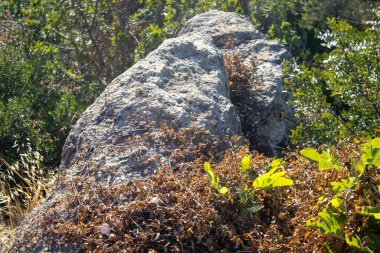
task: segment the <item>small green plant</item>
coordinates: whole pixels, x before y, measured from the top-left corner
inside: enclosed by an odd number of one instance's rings
[[[253,182],[252,186],[257,189],[266,189],[285,186],[290,186],[294,184],[293,180],[285,177],[286,171],[276,172],[279,169],[283,169],[284,162],[283,159],[275,159],[270,165],[270,171],[256,178]],[[204,162],[204,169],[209,178],[212,185],[220,194],[225,194],[229,191],[227,187],[222,187],[219,183],[219,177],[215,176],[208,162]],[[251,162],[249,156],[244,156],[241,162],[240,170],[242,173],[246,173],[250,170],[251,166]]]
[[[251,166],[251,162],[249,156],[244,156],[241,162],[240,171],[243,173],[248,171],[249,169],[250,171]]]
[[[265,207],[258,203],[255,195],[256,191],[265,189],[269,189],[277,187],[286,186],[290,186],[294,184],[292,180],[285,177],[286,171],[276,172],[276,171],[283,168],[284,161],[282,159],[278,159],[273,161],[270,165],[270,171],[260,176],[256,177],[252,184],[253,187],[249,187],[250,184],[242,183],[235,189],[231,192],[239,204],[241,205],[238,216],[239,219],[243,219],[259,211]],[[227,193],[230,190],[226,187],[222,187],[219,183],[219,177],[215,176],[208,162],[204,162],[204,169],[209,178],[212,185],[219,193],[223,195]],[[240,167],[240,172],[249,178],[249,182],[253,173],[251,173],[251,160],[248,156],[244,156],[241,162]]]
[[[212,185],[219,193],[223,195],[227,193],[228,192],[228,188],[226,187],[222,187],[219,183],[219,177],[215,176],[215,175],[211,169],[210,163],[206,162],[204,164],[204,169],[210,180]]]
[[[324,170],[335,169],[339,170],[343,168],[339,165],[339,161],[335,158],[329,153],[325,151],[322,151],[322,154],[318,153],[315,149],[311,148],[306,148],[302,150],[301,149],[300,153],[303,157],[312,162],[318,163],[319,167],[319,170]]]
[[[380,138],[376,138],[363,145],[362,150],[363,154],[361,158],[361,163],[359,166],[361,165],[360,170],[364,170],[368,167],[366,166],[372,165],[377,167],[380,168]]]
[[[270,171],[262,175],[255,179],[252,185],[256,188],[259,189],[266,189],[270,188],[286,186],[290,186],[294,184],[293,180],[284,177],[286,173],[285,171],[277,172],[275,172],[279,169],[283,169],[283,165],[284,163],[283,159],[276,159],[271,163],[270,167],[271,167]]]
[[[320,197],[321,202],[327,203],[321,212],[315,217],[307,221],[306,225],[323,233],[332,235],[343,240],[351,247],[362,252],[371,252],[380,248],[380,241],[378,235],[380,231],[380,208],[378,195],[380,195],[379,186],[380,152],[380,138],[376,138],[362,145],[362,153],[361,158],[358,162],[354,162],[353,168],[349,171],[349,176],[345,179],[331,183],[333,195],[330,200],[324,196]],[[316,150],[308,148],[300,151],[301,155],[310,161],[318,163],[320,170],[335,169],[342,169],[338,160],[325,151],[320,155]],[[368,206],[369,203],[374,203],[376,206]]]

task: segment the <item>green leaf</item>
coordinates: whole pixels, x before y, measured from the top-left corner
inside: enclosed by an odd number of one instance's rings
[[[272,169],[275,169],[283,167],[284,163],[283,159],[281,158],[282,159],[277,159],[273,161],[270,165]]]
[[[253,187],[261,189],[271,188],[285,186],[290,186],[294,184],[293,180],[284,177],[286,173],[285,171],[276,173],[274,172],[278,169],[277,168],[273,168],[268,172],[262,175],[255,179],[253,183]]]
[[[316,229],[319,227],[316,227],[316,221],[319,219],[315,217],[306,221],[306,226],[310,227],[314,229]]]
[[[301,149],[300,153],[303,157],[312,162],[319,163],[320,163],[321,159],[322,159],[320,155],[315,149],[310,148],[306,148],[302,150]]]
[[[371,206],[366,206],[365,208],[364,206],[361,212],[361,214],[368,216],[371,216],[375,218],[376,219],[380,219],[380,206],[373,207]]]
[[[349,179],[343,179],[339,182],[333,182],[331,183],[332,189],[333,190],[335,194],[339,194],[345,190],[349,188],[354,184],[354,180],[351,178],[347,178]]]
[[[214,187],[216,183],[215,176],[212,170],[211,169],[210,164],[207,162],[205,162],[204,165],[204,169],[211,182],[211,183]]]
[[[350,240],[350,236],[347,234],[345,234],[345,239],[347,244],[350,246],[360,249],[362,249],[362,247],[359,242],[359,240],[355,237],[357,236],[352,235]]]
[[[337,197],[333,197],[335,198],[331,199],[330,204],[331,202],[332,208],[333,206],[336,210],[343,211],[343,205],[344,201],[341,199]]]
[[[335,169],[339,169],[337,170],[343,169],[339,165],[339,161],[326,151],[322,151],[322,154],[319,154],[315,149],[309,148],[307,148],[300,151],[301,155],[307,159],[308,160],[312,162],[318,163],[319,167],[319,170],[324,171],[322,170]]]
[[[274,187],[290,186],[294,184],[293,180],[287,178],[281,177],[279,177],[275,179],[272,185]]]
[[[217,189],[219,193],[223,195],[227,193],[228,192],[228,188],[226,187],[222,187]]]
[[[361,162],[365,165],[370,164],[380,168],[380,137],[378,137],[368,142],[362,146],[362,149],[363,153]]]
[[[371,141],[372,151],[373,158],[372,159],[371,164],[380,168],[380,138],[376,138]]]
[[[355,170],[359,172],[359,175],[362,175],[365,171],[365,164],[364,164],[360,162],[355,165]]]
[[[221,187],[219,184],[219,178],[217,177],[215,177],[215,175],[211,169],[210,163],[206,162],[204,164],[204,169],[211,182],[212,185],[219,193],[223,195],[227,193],[228,192],[228,188],[226,187]]]
[[[322,229],[324,233],[328,234],[332,234],[340,236],[344,235],[343,234],[342,227],[341,229],[340,223],[336,217],[331,213],[324,211],[320,212],[319,211],[318,215],[321,219],[321,221],[317,221],[316,224],[318,227]]]
[[[241,164],[240,171],[243,172],[244,172],[250,169],[251,167],[251,162],[249,156],[244,156],[241,162]]]

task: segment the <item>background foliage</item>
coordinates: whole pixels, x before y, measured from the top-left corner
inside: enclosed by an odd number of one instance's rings
[[[296,67],[294,82],[289,85],[293,90],[298,118],[303,119],[293,133],[293,142],[299,144],[335,144],[344,140],[348,140],[354,136],[362,137],[375,136],[379,134],[380,112],[380,54],[379,50],[380,32],[380,9],[373,10],[373,16],[371,20],[366,22],[366,26],[362,29],[356,29],[345,21],[339,21],[335,19],[329,19],[327,23],[329,28],[326,32],[322,33],[319,37],[322,41],[322,45],[329,49],[329,53],[314,56],[315,62],[310,68],[305,64]]]

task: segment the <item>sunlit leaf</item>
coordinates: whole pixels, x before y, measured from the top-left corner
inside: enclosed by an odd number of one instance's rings
[[[255,179],[253,183],[253,187],[261,189],[262,189],[285,186],[290,186],[294,184],[293,180],[284,177],[286,173],[285,171],[275,173],[276,169],[278,168],[273,168],[275,169],[272,169],[268,172],[262,175]]]
[[[307,159],[308,160],[312,162],[318,163],[319,167],[318,166],[319,170],[323,170],[336,169],[338,170],[343,169],[339,165],[339,161],[335,158],[329,153],[325,151],[322,151],[322,154],[319,154],[315,149],[309,148],[307,148],[300,151],[301,155]]]
[[[340,209],[343,203],[343,200],[339,199],[341,198],[335,197],[330,201],[330,202],[333,207],[337,209]]]
[[[375,218],[376,219],[380,219],[380,206],[372,207],[374,206],[365,206],[367,207],[363,207],[362,211],[360,213],[367,216],[371,216]]]
[[[275,187],[290,186],[294,184],[293,180],[283,177],[279,177],[275,179],[272,186]]]
[[[301,149],[300,153],[303,157],[312,162],[319,163],[320,163],[321,159],[321,157],[319,153],[314,149],[310,148],[306,148],[302,150]]]
[[[276,169],[282,167],[283,167],[284,163],[284,161],[281,157],[281,159],[277,159],[273,161],[270,165],[272,169]]]
[[[370,164],[380,168],[380,137],[378,137],[368,142],[362,146],[362,153],[363,151],[362,160],[362,164],[367,165],[365,164]]]
[[[350,246],[355,247],[360,249],[362,248],[358,240],[353,234],[353,237],[352,235],[350,240],[350,236],[347,234],[345,236],[346,243]]]
[[[226,187],[221,187],[219,184],[219,178],[217,177],[215,177],[215,175],[211,169],[210,163],[206,162],[204,164],[204,169],[212,185],[219,193],[223,195],[227,193],[228,192],[228,188]]]
[[[347,178],[349,179],[343,179],[339,182],[333,182],[331,183],[332,189],[336,195],[337,194],[338,194],[349,188],[354,184],[354,180],[351,178]]]
[[[331,213],[326,211],[321,211],[323,212],[319,212],[318,215],[321,219],[319,219],[321,220],[316,222],[316,225],[323,230],[324,233],[329,234],[334,234],[340,236],[344,233],[343,232],[341,226],[341,225],[343,222],[341,221]]]
[[[226,187],[222,187],[217,189],[219,193],[223,195],[227,193],[228,192],[228,188]]]
[[[213,171],[212,171],[209,163],[207,162],[205,162],[204,165],[204,169],[211,182],[212,185],[214,186],[216,183],[215,175],[214,175]]]
[[[241,166],[240,168],[241,172],[244,172],[250,169],[251,167],[251,162],[249,156],[244,156],[241,162]]]

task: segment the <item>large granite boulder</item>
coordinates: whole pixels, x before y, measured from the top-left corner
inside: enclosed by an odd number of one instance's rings
[[[237,14],[217,11],[213,11],[196,16],[187,22],[175,38],[167,40],[155,50],[113,81],[93,104],[83,114],[71,131],[64,147],[59,179],[56,186],[48,198],[28,216],[20,227],[12,252],[66,251],[49,241],[49,226],[44,220],[47,214],[57,217],[65,217],[64,199],[68,197],[67,187],[82,180],[92,180],[97,184],[121,184],[154,174],[157,169],[163,166],[172,166],[174,171],[187,162],[202,158],[198,151],[200,146],[207,150],[207,138],[194,140],[191,145],[184,146],[171,132],[186,129],[201,129],[211,136],[223,138],[236,135],[246,136],[252,146],[271,154],[277,154],[277,147],[286,143],[286,137],[292,124],[292,109],[286,104],[291,95],[283,88],[281,63],[285,59],[290,59],[290,55],[282,45],[277,42],[268,40],[243,17]],[[187,149],[189,154],[184,157],[176,157],[176,151]]]

